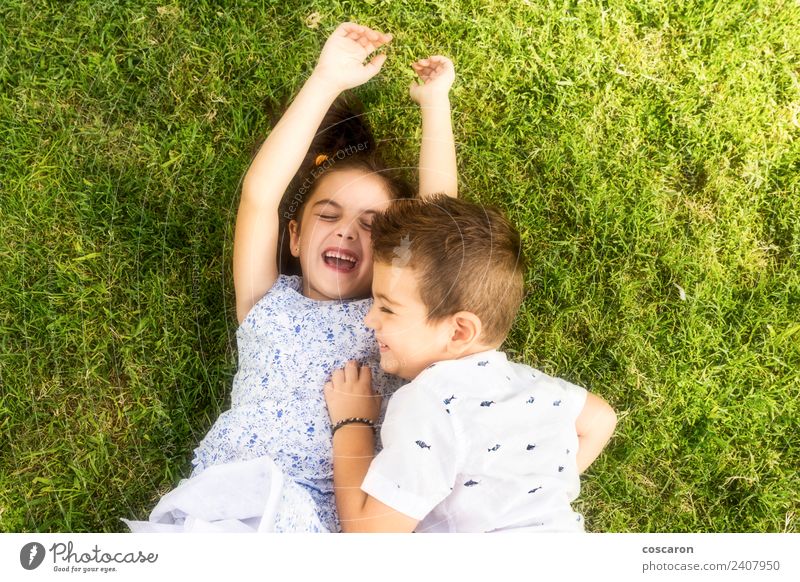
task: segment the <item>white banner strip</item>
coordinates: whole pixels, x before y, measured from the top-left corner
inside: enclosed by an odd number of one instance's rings
[[[2,580],[148,580],[219,580],[242,582],[250,580],[384,580],[500,581],[527,580],[568,580],[580,576],[587,580],[697,580],[800,581],[800,534],[505,534],[307,535],[277,534],[255,535],[231,534],[0,534],[0,575]]]

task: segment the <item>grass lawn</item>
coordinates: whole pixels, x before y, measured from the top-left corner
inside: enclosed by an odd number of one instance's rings
[[[358,91],[394,164],[414,168],[419,145],[419,113],[407,94],[412,60],[431,54],[450,55],[457,67],[452,99],[463,197],[503,207],[522,232],[529,263],[527,299],[504,349],[514,358],[597,391],[619,411],[618,429],[608,449],[584,476],[578,506],[592,532],[797,532],[800,506],[800,406],[800,4],[790,0],[719,2],[492,0],[454,2],[386,1],[139,2],[81,1],[66,3],[6,0],[0,3],[0,532],[123,531],[119,516],[145,518],[157,499],[189,473],[190,453],[227,403],[236,363],[236,323],[231,271],[233,230],[241,180],[275,106],[300,88],[327,36],[341,20],[353,20],[396,35],[382,74]]]

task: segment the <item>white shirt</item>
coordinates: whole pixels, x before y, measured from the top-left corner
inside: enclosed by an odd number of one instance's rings
[[[569,504],[577,497],[580,486],[576,462],[578,441],[574,424],[586,401],[586,390],[563,380],[549,376],[526,365],[509,362],[503,352],[492,350],[431,365],[391,397],[381,432],[384,449],[374,458],[361,489],[399,512],[420,520],[417,532],[484,532],[504,530],[583,531],[583,516],[573,511]]]

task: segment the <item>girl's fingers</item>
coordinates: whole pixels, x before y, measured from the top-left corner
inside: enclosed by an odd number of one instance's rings
[[[350,22],[341,24],[336,32],[347,38],[354,40],[365,47],[371,43],[376,48],[391,41],[394,37],[390,34],[385,34],[365,26]]]
[[[362,33],[365,27],[356,23],[352,22],[344,22],[339,28],[347,34],[353,32]]]
[[[386,59],[386,54],[382,53],[373,58],[370,62],[368,62],[365,66],[371,69],[374,69],[376,73],[379,71]]]

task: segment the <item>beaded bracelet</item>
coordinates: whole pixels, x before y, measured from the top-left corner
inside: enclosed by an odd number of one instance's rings
[[[372,420],[365,418],[358,418],[354,417],[341,420],[332,428],[332,437],[338,429],[344,426],[349,424],[360,423],[365,424],[371,428],[374,434],[375,429],[374,424]]]

